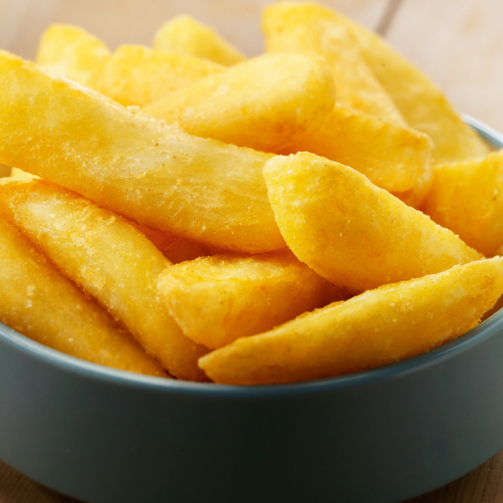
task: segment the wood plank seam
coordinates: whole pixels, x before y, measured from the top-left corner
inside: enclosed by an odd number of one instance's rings
[[[401,5],[403,0],[389,0],[384,11],[381,19],[376,29],[376,33],[380,35],[385,38],[392,24]]]

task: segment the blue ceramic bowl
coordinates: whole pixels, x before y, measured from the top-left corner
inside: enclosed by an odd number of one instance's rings
[[[146,503],[164,501],[171,503],[236,503],[397,502],[436,488],[467,473],[503,449],[503,311],[499,312],[465,335],[426,354],[374,370],[341,377],[287,385],[241,387],[173,381],[140,376],[90,364],[48,349],[1,325],[0,330],[0,458],[38,482],[63,493],[91,503]],[[467,121],[496,146],[503,147],[501,137],[467,117]]]

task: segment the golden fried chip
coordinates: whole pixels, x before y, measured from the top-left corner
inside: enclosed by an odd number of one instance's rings
[[[472,129],[463,122],[442,91],[420,70],[402,56],[383,39],[364,27],[336,12],[332,12],[333,22],[350,29],[358,42],[365,60],[383,87],[391,97],[410,127],[426,133],[432,138],[434,145],[432,156],[435,163],[455,162],[486,155],[491,150]]]
[[[0,52],[0,161],[38,175],[80,193],[104,207],[148,227],[166,231],[199,242],[225,249],[254,253],[270,251],[285,246],[269,203],[262,172],[264,164],[272,155],[196,137],[141,114],[137,114],[91,90],[73,85],[70,81],[53,79],[33,65],[5,52]]]
[[[101,71],[95,75],[90,85],[93,88],[124,105],[144,106],[175,90],[182,88],[207,75],[223,72],[224,67],[210,61],[187,54],[175,53],[169,53],[137,45],[122,45],[107,60]]]
[[[110,55],[110,51],[106,44],[93,35],[78,27],[64,24],[53,24],[46,29],[41,38],[36,59],[37,64],[53,76],[66,77],[83,85],[89,85],[96,72],[100,71]]]
[[[299,261],[288,249],[254,256],[221,255],[203,258],[168,268],[158,277],[158,291],[169,307],[171,313],[187,337],[210,348],[218,348],[228,344],[240,337],[261,333],[289,320],[304,312],[326,305],[334,301],[348,298],[348,294],[322,278]]]
[[[425,202],[425,211],[437,223],[450,229],[457,234],[468,244],[487,256],[493,256],[503,243],[503,151],[497,151],[483,158],[462,162],[439,165],[435,166],[433,186]]]
[[[331,282],[355,291],[367,290],[381,285],[418,277],[448,269],[454,265],[469,262],[483,257],[479,253],[469,247],[450,231],[439,226],[422,213],[408,206],[387,192],[371,184],[365,176],[346,166],[308,153],[301,153],[287,157],[277,156],[266,163],[264,172],[270,199],[279,227],[288,245],[298,258]]]
[[[239,339],[230,345],[212,352],[200,359],[200,365],[211,379],[219,383],[232,384],[264,384],[290,382],[330,377],[369,369],[394,362],[426,351],[464,333],[476,324],[485,311],[489,310],[503,292],[503,259],[498,257],[451,268],[447,271],[404,282],[384,286],[364,293],[347,301],[333,304],[302,316],[267,333]]]
[[[159,299],[156,286],[157,277],[170,264],[148,239],[118,216],[97,206],[79,195],[46,181],[35,180],[27,183],[16,183],[0,186],[0,215],[17,225],[59,269],[107,308],[114,317],[123,323],[149,354],[154,355],[172,375],[189,380],[205,380],[204,373],[197,368],[197,359],[208,351],[184,336],[165,305]]]
[[[279,53],[259,56],[234,66],[223,73],[215,74],[198,80],[191,85],[168,95],[142,109],[145,113],[173,124],[177,122],[188,133],[268,152],[279,152],[287,144],[306,134],[333,109],[335,101],[335,89],[330,69],[323,59],[313,54],[295,54]]]
[[[118,328],[104,310],[90,300],[71,282],[62,276],[16,229],[0,218],[0,279],[2,286],[0,290],[0,321],[15,330],[38,342],[67,354],[98,364],[138,373],[163,377],[167,377],[157,361],[145,354],[128,333]]]
[[[402,126],[406,124],[397,107],[370,70],[361,53],[359,46],[350,29],[335,21],[331,10],[313,3],[283,2],[271,5],[264,10],[263,27],[266,39],[266,48],[268,52],[286,51],[301,52],[311,51],[324,57],[332,69],[337,91],[337,102],[376,116],[383,120]]]
[[[372,115],[338,104],[312,131],[291,143],[293,148],[285,149],[285,153],[295,153],[301,151],[307,151],[347,165],[367,176],[372,183],[391,192],[403,192],[411,189],[429,168],[431,141],[428,136],[415,130],[385,122]]]
[[[241,52],[220,36],[217,32],[188,16],[177,16],[167,22],[156,32],[154,40],[154,48],[166,51],[172,51],[190,54],[213,61],[222,65],[229,66],[243,61],[245,57]]]

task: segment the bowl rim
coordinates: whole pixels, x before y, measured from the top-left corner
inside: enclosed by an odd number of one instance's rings
[[[194,395],[253,397],[257,396],[264,397],[286,396],[347,389],[369,385],[374,385],[380,382],[397,379],[404,375],[421,371],[455,357],[482,343],[494,335],[503,330],[503,308],[474,328],[464,334],[429,351],[383,366],[363,371],[332,377],[307,381],[278,384],[241,386],[212,383],[201,383],[143,375],[103,366],[65,354],[32,340],[0,322],[0,340],[13,348],[26,354],[30,357],[69,373],[115,385]]]
[[[163,392],[210,396],[221,396],[245,398],[286,396],[340,390],[369,385],[398,378],[406,374],[418,372],[459,355],[482,343],[503,329],[503,308],[466,333],[427,352],[416,355],[397,362],[368,370],[332,377],[307,381],[278,384],[240,386],[212,383],[202,383],[142,375],[96,364],[63,353],[30,339],[0,322],[0,340],[14,349],[22,352],[35,359],[64,371],[95,380],[103,381],[114,385],[148,389]],[[471,116],[463,114],[462,119],[482,137],[497,148],[503,148],[503,135]]]

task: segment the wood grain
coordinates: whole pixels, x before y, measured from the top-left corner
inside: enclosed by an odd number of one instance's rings
[[[64,496],[45,487],[31,480],[15,470],[0,460],[0,503],[79,503],[78,500]]]
[[[403,503],[500,503],[503,499],[503,451],[479,467],[463,477],[434,491],[418,497],[411,499]]]
[[[457,0],[456,2],[431,0],[404,0],[396,15],[387,37],[391,44],[422,69],[444,90],[458,111],[467,113],[487,123],[499,131],[503,131],[503,31],[501,22],[503,18],[503,3],[499,0]]]

